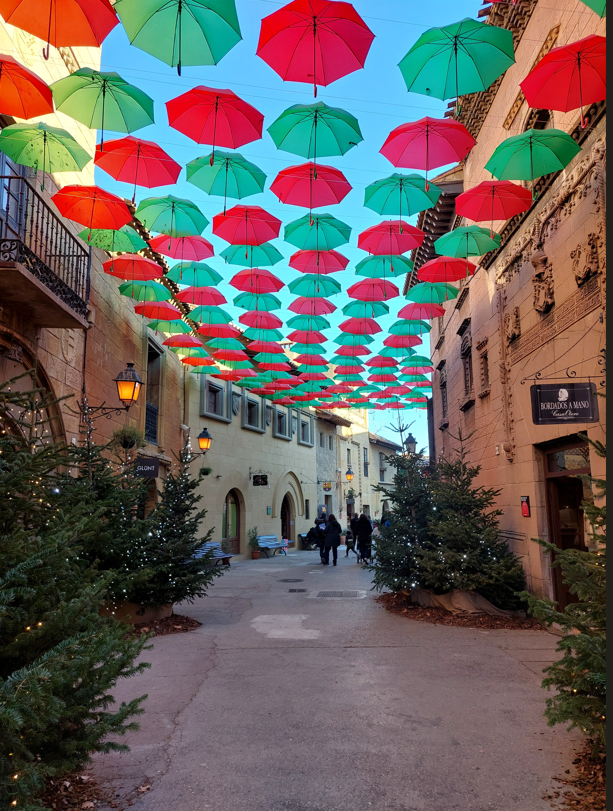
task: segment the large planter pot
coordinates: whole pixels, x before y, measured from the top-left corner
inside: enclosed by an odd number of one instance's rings
[[[252,550],[251,554],[252,558],[252,560],[258,560],[260,557],[260,551],[258,550]]]
[[[173,603],[160,608],[146,607],[143,613],[138,613],[143,611],[142,605],[132,603],[128,601],[122,602],[114,602],[105,604],[99,611],[100,615],[106,617],[112,617],[121,622],[128,624],[150,623],[159,620],[165,619],[173,615]]]

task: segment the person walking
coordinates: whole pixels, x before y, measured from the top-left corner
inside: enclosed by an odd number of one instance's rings
[[[358,515],[354,513],[351,518],[350,521],[350,528],[353,534],[354,540],[357,536],[357,527],[359,519]]]
[[[362,513],[359,518],[356,529],[358,548],[359,551],[358,562],[370,561],[371,555],[371,549],[373,529],[370,521],[366,515]]]
[[[346,543],[346,557],[349,557],[349,552],[352,551],[357,555],[355,548],[356,543],[354,535],[351,529],[349,527],[346,532],[345,545]]]
[[[317,540],[317,544],[319,549],[321,562],[323,565],[325,562],[324,554],[325,546],[325,539],[326,535],[327,523],[325,519],[323,520],[319,519],[316,523]]]
[[[333,565],[336,566],[338,558],[338,549],[341,544],[341,536],[342,530],[340,525],[335,516],[331,514],[328,519],[324,541],[323,561],[324,565],[329,565],[330,551],[333,550]]]

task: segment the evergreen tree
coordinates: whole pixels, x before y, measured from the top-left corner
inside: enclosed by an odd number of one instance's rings
[[[42,807],[36,797],[43,791],[46,777],[82,767],[94,752],[126,749],[106,739],[137,727],[129,720],[141,711],[142,697],[116,707],[110,692],[118,680],[139,672],[148,665],[135,663],[145,642],[125,638],[125,628],[111,619],[101,619],[98,612],[108,584],[82,557],[81,538],[92,532],[102,510],[94,511],[89,503],[77,500],[59,505],[53,503],[63,478],[57,469],[71,463],[72,448],[59,446],[52,441],[48,416],[55,404],[44,398],[39,390],[17,391],[28,378],[20,378],[0,387],[0,808],[34,809]]]
[[[536,541],[555,556],[553,565],[561,568],[564,582],[578,601],[570,603],[563,611],[557,610],[554,603],[525,593],[532,615],[547,625],[558,624],[566,633],[557,645],[562,658],[546,669],[547,676],[542,684],[548,690],[554,689],[556,694],[547,699],[545,714],[551,726],[561,723],[568,723],[570,729],[577,728],[594,740],[595,752],[604,751],[606,746],[606,504],[602,503],[606,496],[606,480],[586,477],[592,484],[595,500],[593,504],[584,502],[585,513],[591,525],[593,551],[584,552],[576,549],[561,550],[557,547],[541,540]],[[590,442],[598,455],[606,459],[606,447],[600,442]]]

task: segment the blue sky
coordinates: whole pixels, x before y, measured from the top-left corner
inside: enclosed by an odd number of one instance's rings
[[[430,115],[441,117],[448,103],[409,93],[397,65],[419,36],[428,28],[449,24],[466,17],[476,17],[481,0],[433,0],[421,3],[403,0],[354,0],[354,5],[376,36],[364,69],[319,90],[319,100],[351,112],[359,119],[365,141],[341,158],[330,158],[323,161],[342,170],[354,189],[343,202],[326,210],[350,225],[353,230],[350,245],[339,248],[351,261],[347,272],[333,275],[345,289],[355,282],[354,267],[366,254],[357,248],[358,233],[384,219],[363,206],[365,186],[396,171],[379,152],[390,131],[401,124]],[[121,25],[117,27],[103,44],[103,70],[115,71],[150,95],[156,101],[156,124],[133,134],[157,143],[182,165],[211,151],[206,145],[199,145],[168,126],[165,102],[200,84],[228,88],[259,109],[265,115],[264,138],[240,149],[241,155],[257,164],[268,176],[265,193],[240,201],[266,208],[286,224],[304,215],[306,210],[282,205],[268,188],[280,170],[303,162],[302,158],[278,151],[265,129],[292,104],[313,102],[313,89],[297,83],[285,83],[256,54],[261,19],[285,4],[276,0],[236,0],[243,39],[216,67],[185,67],[181,78],[171,67],[130,45]],[[171,193],[194,201],[210,221],[223,209],[223,198],[211,197],[185,181],[183,171],[177,186],[138,190],[137,200]],[[230,304],[226,308],[236,319],[241,312],[230,301],[239,293],[227,283],[239,269],[216,257],[208,262],[225,277],[220,289]],[[427,423],[425,411],[404,413],[421,447],[427,445]],[[397,419],[392,412],[371,412],[371,430],[394,438],[388,426]],[[97,182],[107,189],[131,198],[133,190],[97,169]],[[331,299],[339,310],[329,317],[333,327],[327,334],[333,339],[338,333],[338,326],[345,318],[341,309],[350,299],[343,293]],[[384,332],[371,348],[379,348],[405,299],[399,298],[391,301],[391,315],[379,320]],[[281,262],[271,270],[288,284],[300,275]],[[203,235],[214,243],[217,255],[228,245],[214,236],[210,225]],[[279,239],[275,244],[288,259],[296,249]],[[279,296],[288,305],[293,297],[284,290]],[[330,341],[327,347],[331,356],[335,345]],[[430,351],[426,339],[423,350]]]

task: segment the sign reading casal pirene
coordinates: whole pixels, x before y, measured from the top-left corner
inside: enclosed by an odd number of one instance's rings
[[[567,384],[556,384],[536,385],[531,387],[533,422],[537,425],[549,424],[597,422],[599,418],[599,411],[595,383],[569,383]]]

